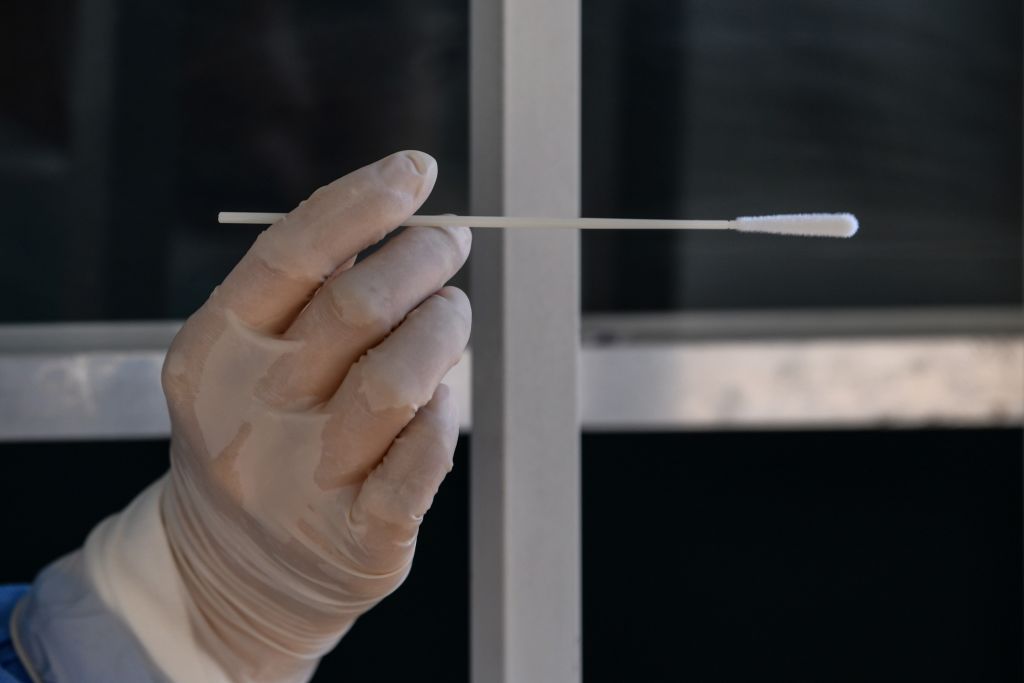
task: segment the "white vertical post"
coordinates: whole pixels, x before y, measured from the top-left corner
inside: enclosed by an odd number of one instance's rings
[[[471,670],[474,683],[579,683],[581,675],[580,502],[578,386],[579,308],[579,234],[500,231],[476,231],[470,278],[474,309],[473,416],[471,468]],[[471,210],[484,214],[578,216],[580,161],[580,0],[471,0]]]

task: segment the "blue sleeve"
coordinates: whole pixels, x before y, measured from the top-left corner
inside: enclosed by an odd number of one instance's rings
[[[0,683],[32,683],[31,679],[19,659],[15,651],[10,631],[11,616],[15,606],[20,598],[27,592],[29,586],[21,585],[11,585],[7,586],[0,586]]]
[[[20,653],[37,678],[44,683],[169,683],[168,678],[152,663],[140,642],[127,624],[107,607],[86,578],[81,550],[52,562],[43,570],[28,589],[20,588],[25,597],[18,603],[16,626]],[[0,673],[0,683],[32,682],[30,678],[3,678]],[[6,642],[10,641],[9,626],[5,623]]]

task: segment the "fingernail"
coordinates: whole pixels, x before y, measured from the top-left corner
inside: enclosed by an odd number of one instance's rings
[[[457,241],[459,245],[464,252],[468,252],[471,247],[472,241],[472,233],[469,227],[462,225],[454,224],[447,227],[448,231]],[[455,214],[447,213],[441,215],[455,217]]]
[[[471,248],[472,242],[472,232],[468,227],[462,226],[456,226],[452,228],[455,237],[464,253],[468,253]]]
[[[427,175],[433,171],[436,166],[436,162],[430,155],[420,151],[414,150],[406,150],[398,154],[403,155],[411,162],[417,173],[421,175]]]

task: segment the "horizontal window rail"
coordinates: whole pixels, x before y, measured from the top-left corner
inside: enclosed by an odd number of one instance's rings
[[[584,317],[580,403],[584,430],[614,432],[738,429],[911,428],[931,426],[1019,426],[1024,424],[1024,333],[1017,311],[971,313],[962,317],[932,311],[902,317],[886,311],[874,319],[870,312],[811,314],[688,314]],[[0,441],[167,438],[169,427],[159,377],[164,352],[181,323],[157,322],[0,325]],[[460,403],[464,431],[470,429],[470,352],[446,379]]]

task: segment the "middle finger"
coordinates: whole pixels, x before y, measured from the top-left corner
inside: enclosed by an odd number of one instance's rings
[[[413,227],[407,229],[363,261],[326,282],[286,332],[284,338],[303,342],[295,351],[283,357],[272,366],[258,389],[264,401],[280,407],[308,407],[324,401],[334,393],[351,366],[366,351],[379,343],[413,309],[443,286],[463,265],[470,251],[471,233],[467,227],[439,228]]]

